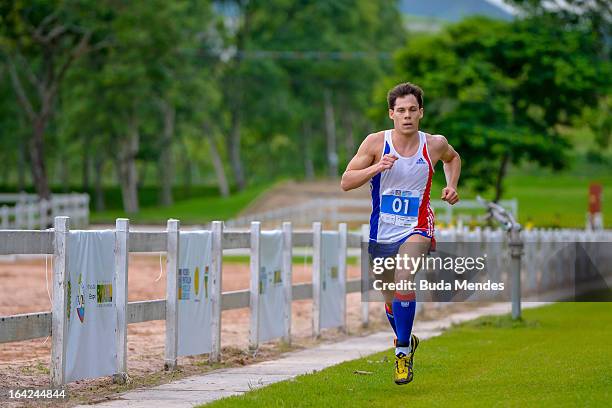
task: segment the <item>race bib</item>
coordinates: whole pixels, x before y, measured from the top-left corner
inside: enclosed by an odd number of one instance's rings
[[[382,196],[380,210],[380,219],[384,222],[403,227],[412,227],[416,225],[418,220],[418,214],[420,203],[420,193],[416,190],[388,190]]]

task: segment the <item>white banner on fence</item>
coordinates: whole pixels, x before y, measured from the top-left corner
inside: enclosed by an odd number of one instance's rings
[[[211,267],[212,235],[210,231],[193,231],[189,232],[181,232],[179,241],[178,296],[178,355],[183,356],[210,353],[212,349],[211,326],[212,319],[211,296],[211,281],[210,277]]]
[[[283,336],[285,327],[284,311],[287,306],[283,289],[282,274],[282,241],[283,243],[282,231],[278,231],[267,231],[261,232],[260,239],[260,260],[259,283],[259,341],[263,342],[269,340]]]
[[[114,250],[115,236],[114,231],[70,231],[67,240],[67,291],[68,295],[66,309],[68,326],[66,344],[66,370],[65,377],[67,382],[88,378],[93,378],[114,374],[116,370],[116,344],[115,333],[117,322],[117,314],[113,295],[114,283]]]
[[[339,278],[339,259],[340,255],[339,250],[339,233],[336,231],[323,231],[321,239],[321,273],[320,328],[329,328],[338,327],[343,325],[342,312],[342,299],[344,295],[344,287]]]

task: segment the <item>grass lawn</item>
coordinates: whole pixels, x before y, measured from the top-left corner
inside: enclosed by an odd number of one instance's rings
[[[507,317],[486,317],[454,327],[442,335],[422,342],[415,358],[415,381],[409,385],[397,386],[392,381],[392,350],[338,365],[314,374],[297,377],[294,381],[281,382],[241,396],[222,399],[210,405],[217,407],[305,407],[356,407],[507,406],[609,406],[612,399],[612,303],[559,303],[553,305],[524,311],[524,321],[515,323]],[[356,375],[355,370],[371,372],[371,375]]]
[[[516,197],[519,201],[519,219],[524,225],[530,217],[534,225],[551,226],[574,227],[584,228],[588,206],[588,189],[591,181],[598,181],[604,186],[603,213],[604,222],[608,228],[612,227],[612,200],[606,200],[605,194],[609,194],[612,187],[612,176],[593,178],[564,175],[545,177],[539,177],[524,175],[510,176],[506,184],[508,197]]]
[[[232,194],[230,197],[224,198],[217,196],[210,196],[187,199],[182,201],[178,201],[174,205],[167,207],[154,206],[141,208],[140,212],[135,215],[128,215],[121,210],[112,210],[100,212],[92,212],[90,218],[90,223],[114,223],[116,218],[124,217],[130,218],[131,222],[138,223],[163,223],[170,218],[178,218],[181,222],[190,224],[205,223],[214,220],[225,220],[234,217],[270,186],[268,184],[248,188],[241,192]]]
[[[503,199],[517,198],[519,202],[519,222],[525,225],[530,221],[537,227],[563,227],[584,228],[588,209],[588,190],[590,182],[598,182],[603,185],[604,194],[602,205],[604,223],[607,228],[612,228],[612,199],[607,199],[612,188],[612,176],[599,172],[594,175],[571,174],[565,173],[556,174],[542,169],[541,174],[531,174],[518,171],[513,172],[505,178]],[[441,179],[437,178],[432,188],[432,199],[438,199],[442,188]],[[472,199],[476,198],[476,193],[460,186],[459,192],[463,199]],[[482,195],[488,199],[492,198],[492,193]]]

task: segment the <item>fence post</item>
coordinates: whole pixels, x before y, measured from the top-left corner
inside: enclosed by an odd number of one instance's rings
[[[512,289],[511,293],[512,299],[512,318],[516,320],[521,318],[521,257],[523,253],[523,241],[520,235],[521,230],[520,225],[512,226],[509,232],[510,263],[511,265],[510,272],[512,275]]]
[[[292,305],[292,226],[291,222],[283,222],[282,227],[283,237],[282,260],[282,277],[285,299],[284,321],[285,329],[283,340],[287,345],[291,344]]]
[[[71,211],[71,214],[78,214],[78,216],[80,228],[83,228],[83,223],[82,225],[83,220],[82,216],[79,210],[80,205],[80,201],[77,193],[72,192],[69,196],[70,198],[70,204],[69,211]]]
[[[320,325],[320,312],[321,290],[321,256],[322,226],[321,222],[313,222],[313,257],[312,294],[312,304],[313,308],[312,323],[312,329],[313,337],[318,338],[320,335],[321,326]]]
[[[129,245],[129,219],[121,218],[116,220],[115,243],[115,292],[117,316],[116,345],[116,372],[113,376],[113,382],[122,384],[126,382],[127,378],[127,314],[128,292],[128,267]]]
[[[448,210],[448,223],[455,223],[454,220],[455,219],[454,214],[454,207],[447,203],[445,204]]]
[[[22,204],[19,203],[14,206],[15,211],[15,229],[22,229],[24,224],[23,219],[23,215],[25,207],[25,204]]]
[[[51,218],[55,219],[54,218],[59,215],[58,214],[59,210],[57,202],[58,197],[52,195],[50,199],[51,209]]]
[[[44,231],[47,227],[47,222],[48,201],[45,199],[41,199],[38,204],[39,210],[39,229]]]
[[[212,350],[209,359],[212,362],[217,362],[220,360],[221,348],[221,323],[222,301],[222,283],[223,233],[223,221],[213,221],[211,226],[212,234],[212,257],[211,274],[210,278],[211,282],[211,305],[212,319],[211,323],[212,337]]]
[[[18,204],[25,204],[29,201],[28,194],[24,191],[20,191],[19,193]]]
[[[166,328],[165,351],[165,364],[164,366],[166,370],[174,370],[177,365],[178,331],[178,266],[180,221],[173,219],[169,219],[167,223],[167,276],[166,311]]]
[[[71,296],[68,292],[66,283],[68,272],[67,268],[68,262],[67,239],[69,232],[69,217],[57,217],[54,221],[54,244],[53,269],[52,335],[51,362],[50,373],[52,386],[59,387],[65,383],[66,348],[65,349],[68,325],[67,318],[67,296]]]
[[[347,299],[346,300],[347,289],[346,284],[347,286],[347,223],[341,223],[338,225],[339,239],[339,253],[338,274],[338,278],[342,285],[343,290],[341,302],[341,309],[342,323],[340,329],[343,333],[348,333],[346,309]]]
[[[34,218],[35,206],[33,203],[29,202],[23,206],[26,214],[26,227],[29,231],[34,229]]]
[[[90,199],[89,194],[84,194],[82,195],[83,201],[83,207],[84,205],[83,211],[84,225],[87,226],[89,225],[89,207]]]
[[[249,348],[252,351],[257,351],[259,339],[259,297],[260,273],[260,238],[261,226],[260,222],[252,222],[250,230],[250,278],[250,325]]]
[[[361,227],[360,263],[361,273],[361,309],[362,327],[366,328],[369,324],[369,289],[370,275],[369,277],[370,261],[367,246],[369,242],[369,225],[364,224]]]
[[[79,216],[74,212],[75,206],[74,197],[74,193],[70,193],[65,196],[65,212],[68,214],[74,214],[76,215],[72,217],[74,218],[79,228],[82,228],[80,221],[81,221]]]

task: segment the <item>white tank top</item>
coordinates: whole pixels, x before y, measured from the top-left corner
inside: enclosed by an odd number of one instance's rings
[[[386,130],[384,134],[384,146],[382,155],[391,154],[398,157],[392,168],[384,171],[373,177],[370,181],[371,185],[372,211],[370,221],[370,241],[381,243],[395,243],[404,240],[415,232],[433,238],[434,228],[434,215],[430,205],[430,190],[434,171],[428,152],[425,132],[419,132],[419,147],[414,155],[409,157],[403,157],[395,149],[392,142],[392,130]]]

